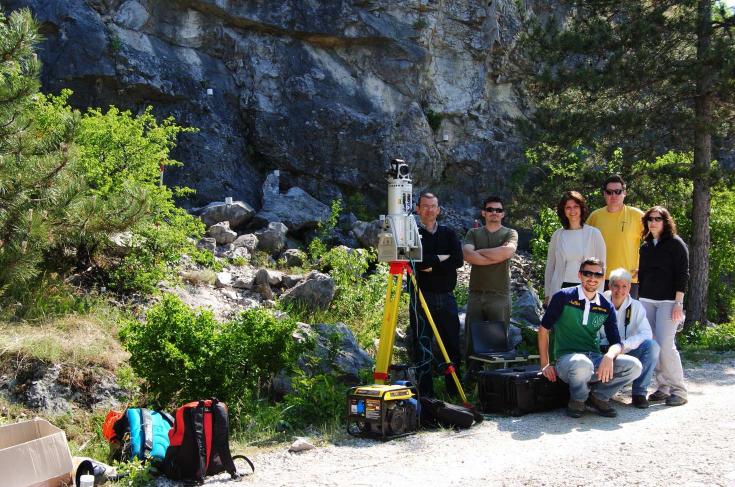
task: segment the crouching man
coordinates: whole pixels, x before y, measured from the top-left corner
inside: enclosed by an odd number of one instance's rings
[[[600,260],[588,257],[582,263],[578,274],[581,284],[575,287],[565,288],[553,295],[541,323],[538,334],[539,352],[543,375],[551,381],[556,381],[558,377],[568,384],[570,389],[570,399],[567,410],[569,416],[577,418],[584,414],[586,406],[603,416],[614,417],[618,414],[610,404],[610,399],[616,392],[639,376],[642,368],[638,359],[621,354],[622,348],[613,307],[597,290],[600,280],[604,278],[604,268]],[[600,352],[598,332],[602,326],[611,345],[604,355]],[[557,364],[551,364],[549,349],[549,333],[553,329],[554,335],[552,352]]]
[[[659,358],[660,348],[657,342],[653,340],[652,331],[643,305],[630,295],[632,278],[631,274],[623,268],[619,268],[612,271],[609,276],[609,285],[610,289],[603,294],[613,305],[617,320],[617,327],[623,348],[622,353],[639,359],[642,366],[642,373],[632,382],[632,404],[638,408],[648,408],[647,390]],[[603,349],[609,344],[604,329],[600,329],[600,343]]]

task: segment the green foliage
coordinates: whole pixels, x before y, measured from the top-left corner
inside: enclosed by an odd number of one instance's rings
[[[423,18],[418,18],[412,25],[413,29],[416,30],[421,30],[427,27],[428,25],[427,21]]]
[[[554,232],[562,226],[557,215],[555,210],[551,208],[542,208],[539,213],[538,221],[533,226],[533,231],[534,237],[530,242],[532,258],[532,273],[533,283],[536,289],[543,290],[544,286],[544,275],[548,252],[549,243]],[[541,296],[542,300],[545,297]]]
[[[249,309],[232,321],[220,324],[216,322],[210,311],[192,311],[178,297],[167,295],[148,311],[145,324],[136,321],[128,323],[121,332],[122,342],[131,354],[130,363],[136,374],[145,380],[148,393],[163,406],[204,397],[216,397],[228,401],[251,395],[256,396],[267,389],[273,376],[279,371],[293,364],[299,350],[291,337],[296,324],[289,319],[278,320],[269,311],[262,309]]]
[[[151,463],[145,463],[141,460],[136,458],[131,461],[123,462],[114,462],[113,465],[116,469],[117,473],[124,477],[112,485],[130,487],[147,487],[154,484],[156,477],[153,475]]]
[[[190,248],[186,253],[193,259],[195,263],[215,272],[221,272],[225,267],[222,261],[218,260],[211,251],[194,247]]]
[[[336,227],[339,220],[339,216],[343,209],[341,200],[336,199],[331,202],[330,213],[326,221],[319,222],[317,236],[311,240],[308,246],[308,253],[312,262],[316,262],[328,251],[328,244],[333,231]]]
[[[284,419],[295,428],[304,428],[308,426],[324,427],[343,423],[346,412],[346,386],[340,384],[333,375],[319,374],[311,377],[301,372],[292,377],[292,384],[293,392],[287,395],[284,400],[286,407],[284,411]]]
[[[458,306],[460,307],[464,306],[468,303],[469,295],[469,288],[467,284],[458,283],[453,292],[453,293]]]
[[[735,322],[730,322],[711,327],[692,326],[687,328],[681,333],[677,335],[677,341],[679,348],[685,351],[696,351],[700,350],[721,351],[731,351],[735,350]]]
[[[425,114],[427,121],[432,131],[436,132],[440,128],[444,115],[440,113],[435,112],[431,110],[426,110]]]

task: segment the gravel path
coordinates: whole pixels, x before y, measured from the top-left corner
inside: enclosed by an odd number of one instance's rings
[[[629,393],[616,397],[619,417],[611,419],[589,413],[579,420],[565,417],[563,410],[514,418],[490,416],[480,425],[461,432],[445,430],[426,432],[384,443],[358,439],[348,439],[339,443],[296,454],[281,450],[254,453],[251,457],[256,465],[256,473],[238,482],[224,481],[222,476],[207,480],[207,486],[367,486],[390,485],[447,486],[501,485],[508,486],[544,485],[600,485],[735,486],[735,460],[732,453],[732,439],[735,435],[735,355],[729,355],[718,363],[689,365],[686,371],[689,387],[689,404],[675,408],[656,405],[647,410],[638,410],[629,405]]]

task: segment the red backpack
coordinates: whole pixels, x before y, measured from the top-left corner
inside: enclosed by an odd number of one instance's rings
[[[205,476],[212,475],[227,471],[233,479],[239,477],[234,462],[234,458],[243,458],[250,466],[254,473],[254,466],[248,458],[242,455],[232,457],[229,446],[229,421],[226,405],[215,399],[187,403],[176,410],[174,426],[169,432],[169,446],[160,469],[164,475],[172,479],[203,482]]]

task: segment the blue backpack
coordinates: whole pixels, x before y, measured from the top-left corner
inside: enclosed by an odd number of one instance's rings
[[[122,446],[121,459],[130,461],[137,457],[141,460],[151,459],[155,461],[163,461],[169,444],[169,432],[174,422],[173,417],[167,413],[143,408],[128,408],[122,416],[113,425],[114,433],[114,442]]]

